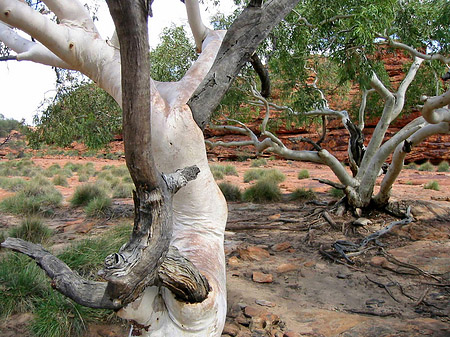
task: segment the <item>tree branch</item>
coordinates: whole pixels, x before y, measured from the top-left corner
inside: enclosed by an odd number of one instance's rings
[[[256,49],[260,42],[264,40],[270,32],[291,10],[298,2],[298,0],[281,0],[266,2],[260,7],[255,7],[251,6],[247,7],[235,21],[228,31],[224,39],[215,61],[208,74],[196,90],[188,102],[193,114],[195,120],[201,129],[204,129],[212,113],[223,97],[242,67],[249,59]]]
[[[202,44],[208,34],[210,30],[203,24],[200,13],[198,0],[186,0],[185,3],[188,19],[189,24],[195,40],[196,48],[198,53],[202,53]]]
[[[439,123],[443,121],[450,122],[450,108],[444,106],[450,105],[450,90],[439,96],[429,97],[423,96],[422,98],[425,102],[422,111],[422,115],[429,124],[435,124]]]
[[[255,53],[250,57],[250,62],[253,68],[258,75],[261,83],[261,89],[260,93],[262,97],[266,98],[270,97],[271,93],[271,85],[269,73],[267,69],[262,63],[260,59],[256,53]]]
[[[119,302],[112,300],[107,294],[107,282],[97,282],[86,280],[81,277],[75,272],[70,269],[65,263],[54,256],[47,251],[40,245],[35,244],[15,238],[8,238],[0,245],[4,248],[8,248],[27,255],[35,260],[37,264],[41,267],[52,280],[52,287],[73,300],[77,303],[92,308],[120,309],[122,306]]]

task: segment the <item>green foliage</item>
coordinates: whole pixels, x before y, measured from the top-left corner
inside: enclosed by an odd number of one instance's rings
[[[238,186],[225,182],[219,184],[218,185],[224,196],[227,201],[240,201],[242,198],[242,194],[240,189]]]
[[[2,293],[0,297],[0,317],[4,318],[13,314],[33,311],[38,301],[48,295],[48,281],[43,271],[31,259],[24,255],[16,253],[8,252],[0,257],[0,285]]]
[[[439,164],[437,168],[437,172],[449,172],[450,168],[450,166],[448,162],[447,161],[443,161],[440,163]]]
[[[104,217],[109,209],[111,208],[112,202],[111,198],[107,196],[98,196],[100,197],[96,197],[89,201],[85,208],[85,211],[88,216],[93,217]]]
[[[306,179],[310,177],[309,172],[309,171],[305,169],[301,169],[303,170],[299,171],[298,175],[298,179]]]
[[[418,168],[416,164],[413,162],[410,163],[404,166],[405,169],[412,169],[414,170]]]
[[[64,168],[70,170],[72,172],[78,172],[83,166],[82,164],[78,163],[67,162],[64,166]]]
[[[23,127],[23,122],[20,122],[16,120],[12,119],[5,118],[4,114],[0,114],[0,137],[5,137],[9,135],[12,130],[22,131]]]
[[[418,170],[421,171],[427,171],[429,172],[434,171],[434,167],[431,163],[427,161],[428,162],[426,162],[419,166]]]
[[[340,198],[344,197],[345,194],[343,190],[341,189],[335,188],[331,188],[329,192],[331,196],[333,196],[335,198]]]
[[[256,180],[266,180],[274,182],[276,184],[280,183],[284,181],[286,177],[285,176],[280,170],[276,169],[262,169],[259,168],[255,169],[251,169],[245,172],[244,175],[244,182],[248,183],[249,182]]]
[[[29,217],[24,219],[19,226],[12,228],[9,232],[9,236],[40,244],[47,243],[53,233],[53,231],[46,226],[40,218],[34,217]]]
[[[151,69],[151,74],[152,78],[159,81],[168,82],[177,81],[181,79],[197,57],[194,44],[188,38],[186,32],[183,27],[173,25],[164,29],[160,36],[160,42],[158,46],[150,51],[150,59],[152,64]]]
[[[89,183],[88,184],[84,184],[76,188],[73,196],[70,202],[72,206],[85,206],[89,204],[92,200],[96,199],[104,199],[107,195],[105,189],[97,184],[93,184]]]
[[[68,146],[74,141],[82,142],[90,148],[97,149],[105,146],[111,141],[114,134],[121,132],[121,113],[120,109],[111,96],[93,84],[88,84],[85,83],[67,88],[61,88],[52,104],[48,106],[41,116],[35,116],[34,121],[36,128],[29,131],[27,135],[30,145],[37,148],[43,143],[49,144],[53,144],[64,147]]]
[[[297,188],[290,196],[290,200],[296,201],[303,200],[312,200],[316,199],[316,196],[313,190],[311,189]]]
[[[263,203],[272,202],[277,202],[281,200],[281,192],[277,184],[273,181],[268,180],[264,179],[259,179],[256,183],[245,190],[242,197],[244,201],[249,202]]]
[[[225,175],[230,176],[230,175],[237,176],[238,176],[238,174],[236,168],[232,165],[210,165],[210,169],[212,173],[215,180],[219,180],[223,179]]]
[[[61,175],[56,175],[53,179],[52,181],[55,186],[59,186],[68,187],[69,185],[67,180],[65,176]]]
[[[24,187],[15,194],[2,200],[0,203],[0,210],[11,213],[29,215],[38,214],[49,215],[53,213],[53,208],[59,207],[63,198],[60,192],[44,178],[42,179],[36,179],[27,183]]]
[[[24,188],[27,183],[27,181],[21,178],[14,178],[0,177],[0,187],[9,191],[16,192]]]
[[[429,182],[424,185],[424,189],[428,189],[438,191],[440,190],[440,187],[437,181],[432,181],[430,182]]]
[[[259,159],[256,159],[252,161],[250,166],[253,167],[258,167],[267,165],[267,163],[266,159],[262,158],[257,158]]]

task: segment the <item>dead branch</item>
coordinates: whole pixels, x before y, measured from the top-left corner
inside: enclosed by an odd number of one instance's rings
[[[366,275],[366,278],[371,282],[375,284],[381,288],[385,289],[386,291],[389,295],[394,301],[399,302],[393,295],[388,286],[382,283],[371,279]]]
[[[322,215],[324,218],[330,225],[333,229],[338,230],[340,229],[338,224],[333,220],[327,211],[324,211],[322,214]]]
[[[351,313],[367,315],[373,316],[386,317],[393,316],[397,316],[401,317],[401,314],[396,312],[381,312],[369,311],[353,309],[344,309],[344,311]]]

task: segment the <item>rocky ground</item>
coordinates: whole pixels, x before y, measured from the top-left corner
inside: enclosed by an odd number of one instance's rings
[[[449,299],[450,273],[450,173],[423,172],[405,169],[394,187],[393,199],[403,208],[411,204],[414,221],[408,224],[398,225],[360,251],[347,254],[349,261],[338,255],[332,245],[339,239],[357,243],[369,235],[400,219],[384,213],[363,214],[359,224],[354,223],[357,219],[350,214],[336,216],[331,209],[334,199],[327,193],[329,189],[312,178],[331,178],[331,171],[320,165],[283,161],[269,161],[267,167],[280,169],[288,178],[280,185],[285,196],[298,187],[313,188],[319,199],[308,202],[285,202],[270,204],[230,203],[225,243],[228,283],[228,317],[223,336],[271,336],[281,337],[304,336],[450,336],[450,303]],[[49,220],[49,226],[56,230],[54,249],[60,249],[70,242],[87,236],[100,235],[105,229],[115,225],[131,213],[131,200],[116,200],[113,207],[122,218],[88,219],[82,212],[65,208]],[[31,316],[21,315],[1,323],[2,336],[27,336],[23,327]],[[124,326],[91,325],[87,336],[125,336]],[[228,176],[224,179],[245,188],[242,176],[251,166],[248,162],[226,162],[237,167],[238,176]],[[0,213],[0,230],[18,224],[18,218]],[[79,182],[73,177],[68,188],[58,187],[67,200]],[[36,164],[46,167],[57,161],[62,166],[67,159],[47,159],[35,159]],[[440,191],[426,190],[422,186],[433,179],[439,182]],[[308,169],[311,179],[297,180],[297,174],[300,169]],[[118,161],[98,161],[94,163],[98,167],[108,164],[124,164]],[[87,160],[69,159],[73,162]],[[332,221],[326,221],[328,215]]]

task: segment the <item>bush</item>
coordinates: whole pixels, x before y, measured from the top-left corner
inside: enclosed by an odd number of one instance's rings
[[[306,179],[310,177],[309,172],[309,171],[305,169],[301,169],[303,170],[299,171],[298,175],[298,179]]]
[[[336,188],[332,188],[329,192],[331,196],[333,196],[335,198],[340,198],[344,197],[345,194],[343,190],[341,189]]]
[[[9,236],[13,237],[18,238],[35,243],[43,244],[47,242],[52,235],[53,231],[46,226],[41,219],[34,217],[30,217],[23,220],[19,226],[12,228],[9,232]]]
[[[24,187],[27,183],[27,181],[21,178],[12,178],[0,177],[0,187],[9,191],[16,192],[24,188]]]
[[[131,198],[133,194],[132,193],[134,189],[134,185],[129,183],[125,183],[121,182],[113,188],[112,195],[113,198]]]
[[[119,177],[123,177],[129,175],[129,172],[127,167],[125,166],[127,165],[123,165],[119,166],[114,166],[111,170],[111,174],[114,176]]]
[[[296,201],[301,200],[312,200],[316,199],[316,196],[313,190],[311,189],[307,189],[309,190],[302,188],[298,188],[300,189],[296,189],[292,194],[291,193],[290,200]]]
[[[248,183],[249,182],[256,180],[266,180],[274,182],[275,184],[283,182],[285,180],[285,176],[282,172],[277,169],[262,169],[256,168],[258,169],[251,169],[245,172],[244,175],[244,182]]]
[[[218,185],[224,196],[227,201],[240,201],[242,197],[242,194],[239,188],[239,187],[229,183],[224,182],[219,184]]]
[[[64,166],[64,168],[68,169],[72,172],[78,172],[81,168],[82,170],[83,165],[78,163],[67,162]]]
[[[255,184],[246,189],[243,194],[243,200],[249,202],[263,203],[268,202],[276,202],[281,200],[281,192],[278,186],[275,182],[263,179],[262,180],[258,180]]]
[[[111,199],[107,196],[99,196],[94,198],[86,205],[85,210],[86,214],[91,217],[101,217],[106,215],[106,213],[110,208],[112,203]]]
[[[425,163],[419,166],[418,170],[421,171],[430,171],[428,172],[434,171],[434,166],[429,162],[425,162]]]
[[[267,165],[267,163],[266,159],[262,158],[257,158],[259,159],[256,159],[252,161],[250,166],[253,167],[258,167],[262,166]]]
[[[79,182],[88,182],[89,180],[89,175],[85,174],[79,174],[78,179]]]
[[[62,186],[66,187],[69,186],[69,185],[65,176],[61,175],[56,175],[53,179],[52,181],[54,185],[58,186]]]
[[[96,184],[85,184],[76,188],[73,196],[70,202],[72,206],[85,206],[89,204],[93,199],[98,198],[107,197],[105,189]]]
[[[447,161],[443,161],[438,165],[437,172],[449,172],[450,168],[450,166],[448,162]]]
[[[212,173],[215,180],[219,180],[223,179],[225,175],[229,176],[231,175],[238,176],[238,174],[236,168],[232,165],[210,165],[210,169]]]
[[[0,203],[0,209],[5,212],[29,215],[41,213],[41,214],[46,215],[53,214],[53,207],[59,207],[63,198],[61,194],[53,185],[45,184],[40,183],[39,180],[35,180],[26,184],[23,189],[18,192],[14,195],[6,198]]]
[[[428,189],[438,191],[440,190],[440,187],[437,181],[431,181],[424,185],[424,189]]]
[[[404,166],[405,169],[415,169],[413,170],[417,169],[417,165],[413,162],[410,163]]]

